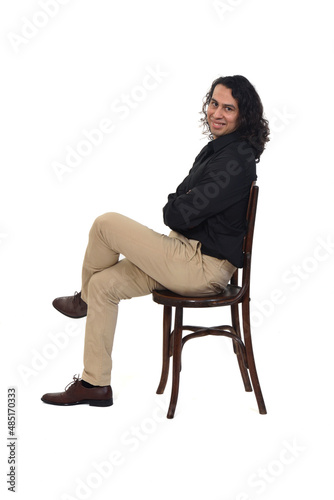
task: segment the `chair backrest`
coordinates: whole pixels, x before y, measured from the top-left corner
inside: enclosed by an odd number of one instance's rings
[[[250,252],[252,251],[253,239],[255,223],[257,204],[258,198],[259,188],[254,180],[251,186],[248,204],[247,212],[246,216],[247,226],[247,231],[245,237],[244,236],[243,249],[244,253]]]
[[[251,186],[246,216],[247,230],[243,242],[243,249],[244,257],[242,279],[242,288],[244,293],[246,288],[249,288],[250,280],[251,258],[252,251],[254,230],[258,197],[259,192],[259,188],[254,180]],[[238,285],[238,269],[237,269],[231,279],[231,285]]]

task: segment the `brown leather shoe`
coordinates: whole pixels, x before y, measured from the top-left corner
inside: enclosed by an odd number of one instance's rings
[[[76,376],[73,376],[73,381],[66,387],[64,392],[56,393],[48,393],[42,396],[41,400],[46,403],[56,405],[71,406],[69,405],[88,404],[91,406],[97,406],[102,407],[111,406],[113,403],[113,398],[111,386],[100,386],[91,388],[87,388],[82,385],[82,380]]]
[[[75,292],[74,296],[60,297],[53,300],[52,304],[58,311],[67,316],[73,318],[81,318],[87,316],[87,305],[81,298],[81,292]]]

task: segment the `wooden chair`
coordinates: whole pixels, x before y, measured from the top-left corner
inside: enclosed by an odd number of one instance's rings
[[[173,373],[171,397],[167,417],[173,419],[178,398],[182,348],[187,341],[193,338],[209,335],[219,335],[231,338],[246,392],[254,390],[260,415],[267,413],[256,369],[251,339],[250,316],[249,304],[250,300],[250,281],[252,246],[259,187],[253,182],[250,192],[247,213],[247,231],[243,244],[244,260],[243,264],[241,286],[238,285],[238,268],[234,273],[226,290],[218,295],[202,297],[193,297],[181,296],[168,290],[154,291],[152,295],[155,302],[164,305],[163,322],[163,358],[161,378],[156,394],[162,394],[165,389],[168,377],[169,367],[169,358],[173,356]],[[206,327],[183,325],[183,308],[199,308],[216,307],[231,306],[231,319],[232,325],[226,325],[214,327]],[[175,308],[174,328],[171,333],[172,307]],[[239,313],[239,305],[241,305],[242,328],[240,328]],[[183,330],[194,332],[183,337]]]

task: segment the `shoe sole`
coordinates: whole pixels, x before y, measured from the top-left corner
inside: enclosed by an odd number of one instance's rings
[[[87,313],[77,316],[79,315],[71,315],[66,313],[59,309],[53,304],[52,304],[55,309],[62,314],[73,319],[79,319],[87,316]]]
[[[68,403],[60,403],[52,402],[45,400],[42,397],[41,400],[45,403],[60,406],[70,406],[84,404],[88,404],[89,406],[104,407],[112,406],[113,405],[113,401],[112,399],[104,400],[83,400],[78,402]]]

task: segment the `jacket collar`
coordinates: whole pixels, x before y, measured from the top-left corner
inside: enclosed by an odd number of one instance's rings
[[[214,152],[216,152],[222,149],[229,144],[238,140],[240,140],[241,136],[241,135],[238,130],[226,135],[221,136],[216,139],[214,139],[208,143],[208,147]]]

